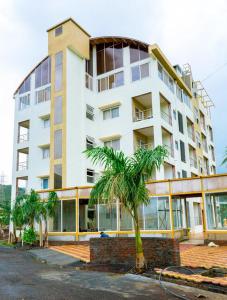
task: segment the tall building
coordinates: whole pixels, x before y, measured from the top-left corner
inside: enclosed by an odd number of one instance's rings
[[[139,147],[153,148],[159,145],[166,145],[169,151],[169,155],[161,169],[153,174],[153,179],[188,177],[215,173],[215,162],[214,145],[210,109],[214,105],[200,81],[195,81],[189,64],[173,66],[157,44],[149,44],[130,38],[115,36],[92,37],[72,19],[70,18],[47,30],[48,36],[48,55],[30,71],[14,93],[15,105],[13,168],[13,187],[12,194],[14,199],[19,188],[36,189],[36,190],[52,188],[56,189],[77,186],[91,185],[96,181],[102,170],[93,166],[83,153],[86,148],[105,145],[122,151],[129,156]]]

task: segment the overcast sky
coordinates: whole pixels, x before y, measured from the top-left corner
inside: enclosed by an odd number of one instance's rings
[[[179,64],[190,63],[195,80],[202,80],[209,76],[203,83],[214,103],[215,107],[212,112],[216,147],[217,165],[219,172],[227,172],[226,168],[220,167],[224,152],[224,148],[227,144],[227,0],[221,0],[212,1],[206,0],[106,0],[41,0],[37,1],[25,0],[0,0],[0,35],[1,39],[0,48],[0,134],[1,138],[0,155],[0,172],[4,171],[7,176],[7,182],[11,180],[14,107],[13,92],[31,68],[47,54],[47,36],[46,29],[59,22],[71,16],[92,36],[117,35],[132,37],[150,43],[158,43],[162,50],[173,64]]]

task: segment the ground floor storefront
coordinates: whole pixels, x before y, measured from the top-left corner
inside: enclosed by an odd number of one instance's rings
[[[160,237],[167,237],[183,239],[199,237],[203,239],[224,241],[227,240],[227,174],[216,175],[192,178],[165,180],[149,182],[147,186],[150,196],[148,205],[142,205],[139,209],[139,218],[141,231],[143,237],[153,236]],[[56,191],[59,198],[59,202],[54,219],[49,220],[48,229],[50,240],[81,241],[88,240],[92,237],[97,237],[101,231],[105,231],[111,236],[134,236],[132,218],[118,200],[109,205],[105,204],[89,205],[89,197],[92,187],[74,187],[58,190]],[[48,191],[39,191],[41,198],[45,200],[48,196]]]

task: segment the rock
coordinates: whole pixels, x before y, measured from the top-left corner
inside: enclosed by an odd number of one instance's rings
[[[210,242],[208,245],[208,247],[220,247],[214,243],[215,242]]]

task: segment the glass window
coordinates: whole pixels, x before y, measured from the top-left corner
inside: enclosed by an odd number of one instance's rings
[[[61,232],[61,202],[63,202],[59,200],[56,206],[56,211],[55,209],[54,217],[49,219],[48,230],[51,232]]]
[[[117,230],[117,217],[116,204],[110,204],[112,205],[104,204],[99,204],[99,231],[112,231]]]
[[[89,120],[94,120],[94,108],[91,106],[87,104],[86,105],[86,118],[91,119]]]
[[[186,162],[185,150],[185,146],[184,142],[180,140],[180,148],[181,160],[182,162]]]
[[[61,51],[62,52],[58,52],[55,56],[55,91],[60,91],[62,88],[62,84],[63,62],[63,52]]]
[[[103,111],[103,120],[110,119],[111,115],[111,110],[107,110]]]
[[[76,230],[76,216],[75,199],[71,200],[66,200],[62,201],[62,231],[65,232],[75,232]]]
[[[132,77],[132,81],[135,81],[140,80],[140,69],[138,65],[131,68]]]
[[[19,98],[19,110],[23,110],[27,108],[29,105],[30,107],[30,94],[28,94]]]
[[[148,58],[149,58],[149,56],[148,49],[146,47],[130,45],[130,63],[131,63]]]
[[[133,227],[132,218],[129,212],[120,204],[120,208],[119,206],[120,212],[120,229],[121,231],[125,231],[132,230]]]
[[[170,220],[169,203],[169,198],[167,197],[158,197],[158,229],[169,230],[170,228]]]
[[[50,118],[49,117],[45,119],[43,119],[43,127],[45,128],[49,128],[50,126]]]
[[[62,122],[62,96],[57,96],[59,97],[55,97],[54,108],[54,124],[61,124]]]
[[[103,120],[105,120],[113,118],[119,117],[119,107],[114,107],[116,108],[113,108],[103,111]]]
[[[174,228],[179,229],[183,227],[182,214],[183,214],[182,207],[182,199],[178,198],[173,198],[172,201],[173,217],[174,224]]]
[[[114,47],[114,67],[115,69],[123,67],[123,47],[122,43],[118,43],[120,44],[115,44]]]
[[[179,130],[183,135],[184,133],[183,122],[183,118],[182,114],[178,111],[178,124]]]
[[[138,46],[130,45],[130,63],[133,63],[139,61],[140,57],[139,53]]]
[[[90,183],[94,183],[95,179],[95,171],[91,169],[87,169],[87,182]]]
[[[149,76],[149,64],[147,63],[145,64],[144,64],[140,66],[141,72],[141,79],[145,78]]]
[[[49,147],[42,148],[42,158],[45,159],[50,157],[50,147],[48,146]]]
[[[227,230],[227,193],[216,193],[214,194],[206,194],[206,209],[207,221],[208,229],[211,230],[216,230],[214,229],[221,230]]]
[[[118,87],[124,85],[124,72],[122,71],[123,72],[119,72],[115,74],[115,87]]]
[[[37,88],[41,86],[41,65],[39,65],[35,70],[35,88]]]
[[[96,232],[98,231],[97,224],[97,205],[88,205],[88,199],[80,199],[79,202],[79,231],[82,232]]]
[[[157,205],[157,197],[153,197],[149,199],[151,200],[147,206],[144,206],[144,211],[145,225],[145,229],[147,230],[158,229],[158,222]]]
[[[61,129],[54,131],[54,159],[58,159],[62,158],[62,131]]]
[[[40,91],[36,91],[36,104],[41,103],[47,101],[49,101],[51,97],[51,93],[50,89],[52,88],[48,87],[47,88],[39,90]]]
[[[54,166],[54,187],[55,189],[59,189],[62,188],[62,165],[60,164],[58,164]]]
[[[103,43],[105,44],[100,44],[96,46],[97,54],[97,75],[103,74],[103,73],[111,71],[118,68],[123,67],[123,44],[121,43]]]
[[[49,83],[50,83],[51,79],[51,60],[49,56],[48,58],[43,61],[35,70],[35,88],[38,88]]]
[[[61,35],[63,31],[62,26],[60,26],[56,28],[55,31],[55,36],[57,36]]]
[[[30,76],[26,78],[21,85],[19,89],[19,94],[22,94],[26,92],[30,91],[30,86],[31,76]]]
[[[41,188],[44,189],[48,189],[49,185],[49,178],[48,177],[46,178],[42,178],[41,183]]]
[[[89,149],[96,147],[95,146],[95,142],[94,138],[87,136],[86,139],[86,148]]]
[[[117,140],[112,140],[104,142],[104,146],[107,147],[113,148],[115,150],[120,150],[120,139],[115,139]]]
[[[115,107],[117,108],[112,108],[111,111],[111,117],[114,118],[119,117],[119,107]]]

